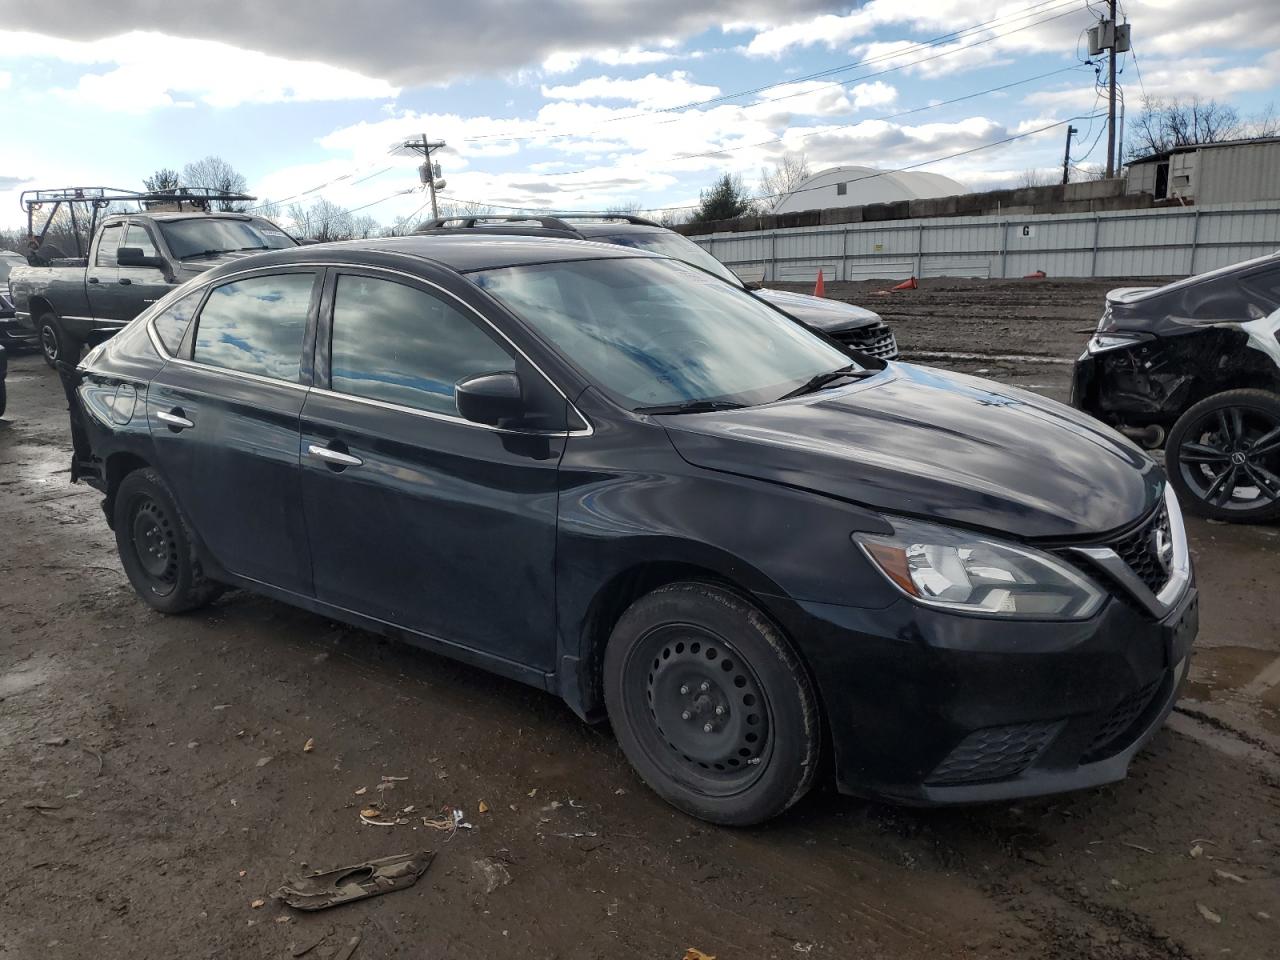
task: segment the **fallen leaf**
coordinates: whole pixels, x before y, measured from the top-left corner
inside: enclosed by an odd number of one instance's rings
[[[479,814],[484,814],[488,812],[490,808],[484,800],[480,800],[478,807]]]
[[[290,917],[287,915],[283,915],[275,918],[275,923],[287,923],[290,921]]]
[[[1207,921],[1216,925],[1222,923],[1222,917],[1204,904],[1197,902],[1196,907],[1201,916]]]
[[[309,738],[305,743],[303,747],[303,753],[311,753],[314,749],[315,743],[314,738]]]
[[[363,808],[360,812],[361,817],[376,818],[382,815],[379,807],[375,805]]]
[[[260,898],[252,901],[250,905],[252,909],[258,909],[264,906],[266,902],[265,900]]]
[[[716,956],[712,955],[706,954],[696,948],[688,947],[683,960],[716,960]]]

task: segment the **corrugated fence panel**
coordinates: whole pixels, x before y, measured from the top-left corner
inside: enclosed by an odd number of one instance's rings
[[[692,238],[718,258],[751,279],[810,281],[821,268],[825,277],[853,279],[876,278],[896,279],[914,276],[1020,277],[1039,270],[1058,277],[1174,276],[1207,270],[1280,249],[1280,204],[1257,202],[1079,214],[921,219],[715,235]]]

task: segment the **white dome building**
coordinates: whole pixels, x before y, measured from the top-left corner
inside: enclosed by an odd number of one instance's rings
[[[885,171],[863,166],[839,166],[820,171],[803,181],[775,202],[771,213],[787,213],[799,211],[951,196],[970,192],[961,183],[943,175],[918,171]]]

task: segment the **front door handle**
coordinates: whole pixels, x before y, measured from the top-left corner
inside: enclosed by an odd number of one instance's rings
[[[175,432],[179,432],[183,429],[194,427],[194,422],[184,416],[181,408],[175,408],[170,411],[158,411],[156,414],[157,419],[166,424],[169,428]]]
[[[310,456],[323,460],[328,464],[338,469],[353,466],[363,466],[363,459],[342,451],[314,444],[310,444],[307,451]]]
[[[94,284],[100,283],[98,277],[87,277],[87,283]]]
[[[122,285],[131,285],[132,281],[130,278],[120,278],[117,282]]]

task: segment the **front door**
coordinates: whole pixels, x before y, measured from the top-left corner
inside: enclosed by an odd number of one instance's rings
[[[167,281],[163,270],[156,267],[118,266],[116,288],[110,307],[112,311],[111,319],[128,321],[165,295],[173,288]],[[147,227],[140,223],[130,222],[127,226],[121,247],[138,248],[143,251],[143,256],[153,257],[159,255],[154,240]]]
[[[313,269],[278,270],[213,286],[177,351],[148,388],[147,411],[159,468],[214,561],[233,574],[303,595],[310,594],[310,564],[301,507],[299,468],[299,417],[307,391],[311,363],[304,345],[321,274]],[[171,309],[186,308],[185,299]]]
[[[318,337],[317,381],[302,411],[302,486],[316,595],[321,600],[439,639],[547,671],[555,667],[554,558],[557,506],[557,467],[565,442],[565,433],[501,430],[464,421],[457,413],[453,389],[459,379],[491,372],[517,371],[535,403],[554,407],[553,387],[474,311],[444,290],[397,275],[332,270]]]
[[[99,232],[86,269],[86,294],[89,307],[89,317],[77,319],[94,320],[111,319],[114,315],[119,275],[117,253],[124,235],[125,223],[119,222],[105,225]]]

